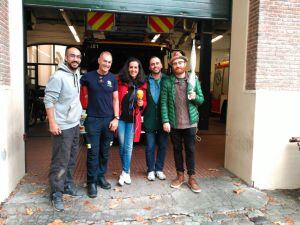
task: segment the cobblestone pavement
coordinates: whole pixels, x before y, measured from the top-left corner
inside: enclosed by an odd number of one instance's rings
[[[150,182],[143,178],[133,178],[132,184],[121,187],[116,184],[116,179],[110,179],[113,188],[107,191],[98,187],[98,197],[92,200],[86,196],[84,185],[78,186],[78,191],[83,196],[74,198],[64,196],[66,211],[61,213],[54,211],[49,200],[49,189],[47,185],[30,183],[21,183],[10,198],[0,208],[0,225],[4,224],[11,225],[19,224],[52,225],[61,225],[65,224],[72,225],[97,224],[116,225],[139,224],[154,224],[217,225],[221,224],[226,225],[266,225],[275,224],[280,225],[287,224],[300,224],[300,190],[288,190],[262,191],[249,187],[236,178],[228,176],[210,178],[199,178],[202,190],[199,194],[192,193],[185,183],[180,189],[169,188],[170,180]]]

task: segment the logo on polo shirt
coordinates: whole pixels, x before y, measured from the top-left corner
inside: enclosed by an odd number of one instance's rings
[[[107,86],[110,87],[112,87],[112,83],[109,79],[107,82]]]

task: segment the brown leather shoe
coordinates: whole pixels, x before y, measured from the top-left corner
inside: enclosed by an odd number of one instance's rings
[[[190,175],[188,181],[188,183],[187,183],[190,188],[193,192],[197,193],[201,192],[201,190],[198,184],[197,183],[196,178],[195,180],[195,175]]]
[[[177,175],[176,179],[173,180],[170,185],[172,188],[178,188],[183,184],[184,180],[184,172],[178,172],[177,170]]]

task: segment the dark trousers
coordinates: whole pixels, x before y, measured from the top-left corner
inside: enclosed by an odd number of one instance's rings
[[[187,172],[190,176],[195,174],[195,142],[196,128],[178,129],[173,129],[172,127],[170,134],[174,152],[174,158],[176,170],[179,172],[184,172],[184,163],[182,151],[183,150],[183,146],[184,144]]]
[[[107,170],[107,165],[109,156],[109,152],[110,144],[113,139],[113,133],[109,129],[109,124],[113,118],[107,118],[87,117],[85,122],[85,126],[87,131],[87,137],[88,141],[91,145],[91,149],[88,149],[87,156],[87,183],[96,183],[100,177],[103,177]]]
[[[76,160],[78,152],[79,146],[79,126],[68,129],[64,130],[63,129],[61,134],[56,136],[52,136],[53,147],[52,150],[52,158],[50,167],[49,180],[52,193],[57,192],[63,192],[65,186],[69,185],[73,185],[73,172],[76,164]]]
[[[148,173],[152,171],[163,171],[164,164],[166,153],[166,148],[168,140],[168,134],[165,132],[161,130],[157,131],[151,132],[146,132],[146,137],[147,143],[145,153],[146,153],[146,157],[147,171]],[[156,145],[157,147],[157,154],[156,151]]]

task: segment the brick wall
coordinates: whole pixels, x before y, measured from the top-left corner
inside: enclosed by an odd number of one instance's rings
[[[8,17],[8,0],[1,0],[0,3],[0,86],[5,85],[10,85],[10,69],[9,64],[10,66],[9,47],[9,38]]]
[[[249,25],[248,32],[247,65],[246,90],[257,90],[261,89],[270,90],[285,90],[300,91],[300,4],[299,0],[250,0]]]

